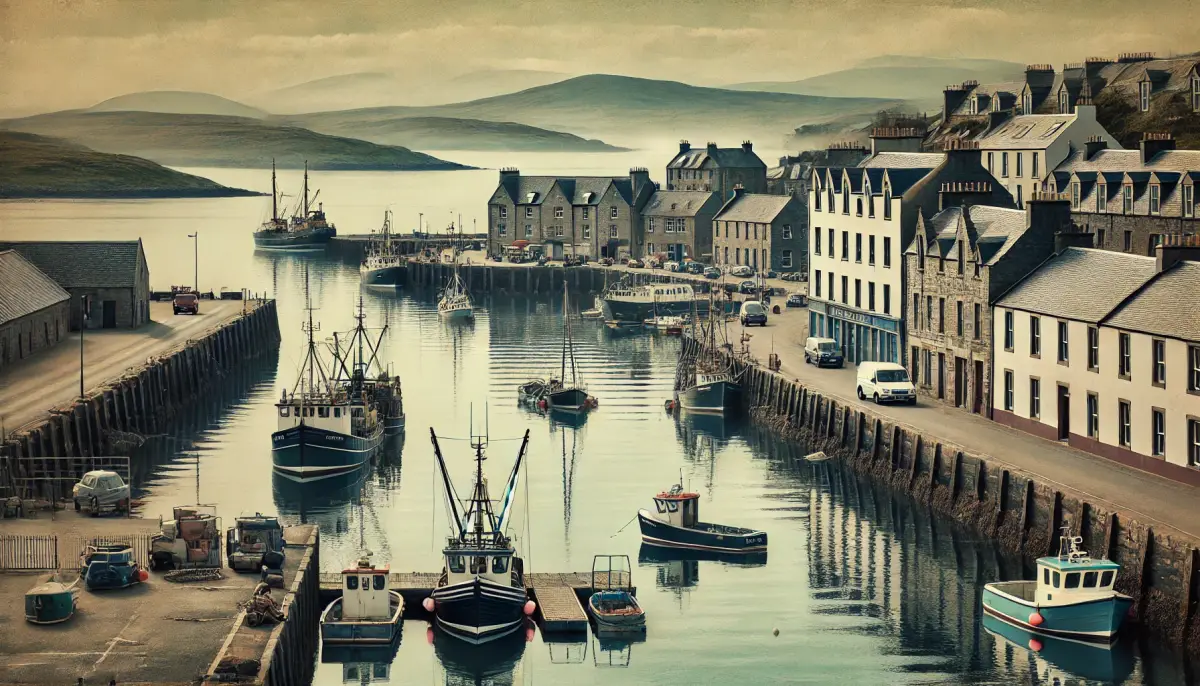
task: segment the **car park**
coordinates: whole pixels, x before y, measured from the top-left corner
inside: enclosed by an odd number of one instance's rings
[[[887,362],[863,362],[858,365],[856,394],[860,400],[871,399],[877,404],[903,402],[916,405],[916,391],[905,368],[899,364]]]
[[[841,368],[844,363],[844,358],[837,342],[830,338],[816,337],[808,337],[805,342],[804,355],[806,364],[814,364],[819,367],[829,366]]]
[[[709,279],[716,279],[720,278],[721,274],[720,270],[714,267],[708,267],[703,270],[703,276]]]
[[[742,303],[740,319],[743,327],[754,325],[766,326],[767,322],[767,311],[763,304],[757,301],[747,301]]]

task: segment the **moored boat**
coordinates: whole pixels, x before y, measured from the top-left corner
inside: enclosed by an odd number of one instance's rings
[[[1130,642],[1096,643],[1063,638],[1055,638],[1030,632],[1008,623],[991,615],[985,614],[982,619],[982,628],[1002,646],[1018,652],[1029,651],[1032,664],[1040,675],[1047,677],[1040,683],[1072,683],[1080,679],[1097,682],[1116,684],[1124,684],[1133,671],[1135,662]]]
[[[307,160],[305,164],[303,195],[300,205],[296,210],[300,213],[293,216],[290,222],[279,214],[279,196],[277,191],[275,165],[273,160],[272,165],[272,217],[266,220],[254,234],[256,248],[266,250],[285,250],[298,251],[321,250],[337,232],[335,226],[328,222],[323,211],[323,203],[318,203],[318,210],[312,210],[310,205]]]
[[[696,300],[696,293],[691,285],[676,283],[656,283],[634,286],[625,281],[621,281],[614,284],[601,295],[604,320],[622,324],[642,325],[650,317],[687,315],[697,310],[703,313],[707,312],[708,300]]]
[[[584,412],[595,404],[588,395],[587,388],[580,378],[575,359],[567,285],[564,280],[563,289],[563,314],[564,330],[560,372],[558,376],[550,379],[546,392],[547,405],[549,409],[570,412]]]
[[[691,412],[717,414],[733,414],[740,408],[742,387],[735,376],[735,368],[730,357],[721,352],[729,347],[725,318],[718,316],[710,316],[699,322],[699,331],[693,326],[692,337],[702,344],[700,348],[693,347],[681,351],[675,378],[675,402],[682,408]],[[723,306],[713,300],[709,308],[710,314],[723,311]]]
[[[391,288],[400,286],[403,282],[407,267],[407,259],[400,253],[398,245],[391,241],[391,211],[387,210],[385,214],[383,225],[378,236],[371,236],[360,264],[360,278],[364,286]]]
[[[531,404],[536,403],[544,398],[549,388],[549,381],[542,379],[534,379],[522,384],[518,387],[518,398],[519,402]]]
[[[241,571],[258,572],[264,568],[271,573],[281,573],[285,555],[285,543],[282,528],[278,518],[255,513],[254,515],[242,516],[235,519],[235,525],[226,532],[226,555],[230,569]]]
[[[643,541],[647,544],[672,548],[680,548],[727,553],[744,553],[765,552],[767,548],[767,536],[765,532],[743,528],[698,521],[698,506],[699,494],[683,491],[682,485],[676,484],[669,491],[660,493],[654,497],[656,512],[641,509],[637,514]]]
[[[342,595],[330,603],[323,612],[320,621],[322,642],[327,645],[386,645],[392,643],[400,631],[404,602],[402,596],[390,587],[389,566],[377,567],[370,563],[369,554],[361,557],[355,567],[344,569],[341,573]]]
[[[625,634],[629,633],[638,634],[646,631],[645,614],[633,593],[631,571],[628,556],[620,555],[594,555],[591,583],[593,591],[588,600],[588,612],[596,624],[597,635]],[[613,560],[623,560],[623,565],[614,568]],[[606,564],[601,568],[601,561]]]
[[[996,582],[985,584],[982,601],[984,611],[989,615],[1025,630],[1046,636],[1104,643],[1112,641],[1125,621],[1132,606],[1132,598],[1113,589],[1120,566],[1108,560],[1093,560],[1079,546],[1083,538],[1069,536],[1069,531],[1064,529],[1058,555],[1039,558],[1036,563],[1037,579]]]
[[[36,624],[55,624],[64,622],[72,618],[78,606],[78,578],[72,584],[66,584],[53,580],[42,582],[25,593],[25,618],[28,622]]]

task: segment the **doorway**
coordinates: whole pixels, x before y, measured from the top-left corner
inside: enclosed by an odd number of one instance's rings
[[[1070,401],[1069,390],[1068,386],[1058,385],[1058,439],[1064,441],[1069,439],[1070,429]]]
[[[938,391],[937,395],[939,400],[945,400],[946,358],[944,353],[938,353]]]
[[[117,303],[113,300],[102,301],[102,328],[116,328]]]
[[[984,364],[982,360],[976,360],[974,363],[974,374],[973,395],[972,412],[978,414],[982,413],[983,403]]]
[[[954,391],[954,401],[955,407],[963,407],[966,403],[966,389],[967,383],[966,379],[967,375],[967,359],[955,356],[954,382],[955,386]]]

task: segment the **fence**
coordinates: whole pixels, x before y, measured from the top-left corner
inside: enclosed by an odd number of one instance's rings
[[[82,554],[88,546],[111,545],[129,546],[132,550],[135,562],[148,568],[150,555],[150,542],[153,534],[144,533],[127,535],[103,536],[68,535],[64,536],[48,535],[0,535],[0,571],[46,571],[62,569],[80,569],[82,560]]]

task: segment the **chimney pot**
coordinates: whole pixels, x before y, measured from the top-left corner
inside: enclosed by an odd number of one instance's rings
[[[1176,146],[1173,138],[1170,133],[1145,133],[1139,145],[1141,153],[1141,160],[1143,164],[1149,164],[1152,159],[1159,153],[1166,150],[1174,150]]]
[[[679,152],[684,153],[690,151],[691,147],[689,141],[685,139],[679,142]]]

